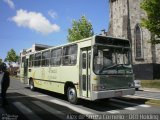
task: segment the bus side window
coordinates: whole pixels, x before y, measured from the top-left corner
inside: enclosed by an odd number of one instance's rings
[[[69,45],[71,46],[67,46],[63,48],[63,65],[67,66],[71,65],[75,65],[77,61],[77,45]]]
[[[50,51],[46,51],[42,53],[42,66],[49,66],[50,56]]]
[[[50,62],[51,66],[60,66],[61,64],[62,50],[63,49],[59,48],[57,49],[53,49],[51,52],[51,58]]]
[[[41,65],[41,53],[36,53],[35,55],[34,62],[34,66],[36,66],[37,67]]]
[[[29,58],[29,67],[33,67],[33,65],[34,55],[30,55]]]

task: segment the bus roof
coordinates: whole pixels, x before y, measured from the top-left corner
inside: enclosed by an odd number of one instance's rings
[[[110,38],[107,40],[112,39],[123,40],[130,41],[128,39],[118,38],[109,36],[99,35],[94,35],[94,36],[82,39],[83,40],[79,40],[72,42],[61,45],[57,46],[48,46],[49,47],[43,50],[37,51],[30,53],[31,54],[39,53],[40,52],[47,51],[53,49],[54,49],[65,46],[74,44],[79,43],[85,41],[87,41],[93,39],[97,37],[103,37]],[[35,44],[37,45],[44,46],[41,44]],[[46,48],[47,46],[48,45],[44,45]]]

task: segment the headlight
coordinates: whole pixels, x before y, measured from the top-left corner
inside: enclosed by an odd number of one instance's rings
[[[101,84],[97,85],[92,85],[92,90],[95,91],[101,91],[106,90],[107,87],[106,84]]]

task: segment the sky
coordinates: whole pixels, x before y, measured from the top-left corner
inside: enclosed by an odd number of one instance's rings
[[[95,34],[100,34],[102,29],[108,30],[109,22],[109,11],[108,0],[0,0],[0,58],[4,59],[7,55],[8,51],[13,48],[19,56],[20,51],[24,49],[30,48],[34,43],[44,44],[52,46],[55,46],[67,43],[68,29],[72,27],[72,20],[79,20],[83,14],[91,22]]]

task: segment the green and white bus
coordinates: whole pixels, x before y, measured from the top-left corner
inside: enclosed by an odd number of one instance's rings
[[[116,97],[126,95],[134,95],[135,91],[133,79],[133,73],[131,61],[131,48],[129,40],[98,35],[74,42],[70,43],[60,46],[52,47],[36,52],[26,53],[25,55],[21,55],[21,65],[20,72],[21,80],[29,85],[31,90],[33,90],[36,88],[44,89],[58,93],[65,94],[67,97],[69,102],[75,104],[78,98],[86,99],[91,101],[99,99]]]

